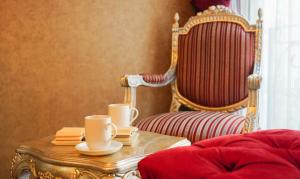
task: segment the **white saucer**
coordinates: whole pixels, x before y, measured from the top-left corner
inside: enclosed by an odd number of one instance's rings
[[[120,142],[112,140],[110,145],[104,148],[95,150],[90,150],[88,147],[86,142],[82,142],[82,143],[76,145],[75,148],[80,153],[86,155],[94,156],[107,155],[112,154],[118,151],[122,148],[123,144]]]

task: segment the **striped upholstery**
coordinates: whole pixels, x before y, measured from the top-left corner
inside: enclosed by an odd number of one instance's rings
[[[177,76],[177,86],[180,94],[194,103],[211,107],[218,107],[233,104],[242,100],[248,96],[247,83],[247,78],[253,71],[255,55],[255,33],[251,32],[245,32],[241,26],[237,24],[229,22],[211,22],[194,26],[187,35],[180,35],[178,41],[178,60],[176,76]]]
[[[144,81],[148,83],[162,83],[165,79],[164,75],[160,74],[139,74],[142,75]]]
[[[244,116],[228,113],[214,112],[210,112],[188,111],[186,112],[173,112],[167,113],[151,116],[142,120],[137,123],[137,126],[140,130],[154,132],[174,136],[178,136],[185,137],[191,141],[191,142],[195,142],[200,140],[228,134],[237,134],[241,133],[243,126],[245,118]]]

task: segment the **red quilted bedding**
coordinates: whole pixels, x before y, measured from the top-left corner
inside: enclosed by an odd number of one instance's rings
[[[144,159],[137,165],[143,179],[207,179],[284,179],[300,179],[300,131],[286,130],[266,130],[242,135],[236,135],[224,136],[197,142],[189,147],[182,147],[170,149],[150,155]]]

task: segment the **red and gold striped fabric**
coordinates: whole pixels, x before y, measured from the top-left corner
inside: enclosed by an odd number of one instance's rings
[[[190,111],[186,112],[173,112],[167,113],[151,116],[140,121],[136,125],[140,130],[175,136],[185,137],[191,141],[191,142],[195,142],[201,140],[229,134],[241,134],[242,130],[244,124],[245,118],[244,116],[228,113],[216,112],[209,112]]]
[[[245,99],[248,95],[247,82],[247,78],[253,71],[255,55],[255,32],[245,32],[242,26],[238,24],[229,22],[211,22],[209,23],[199,24],[191,29],[188,34],[179,36],[178,44],[178,48],[177,81],[178,90],[182,96],[197,104],[212,107],[217,107],[230,105]]]
[[[155,84],[159,83],[162,83],[165,79],[164,75],[160,74],[139,74],[142,75],[144,81],[148,83],[157,83]]]

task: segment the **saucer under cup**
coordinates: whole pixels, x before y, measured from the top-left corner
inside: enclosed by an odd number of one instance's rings
[[[122,147],[124,145],[120,142],[112,140],[110,144],[105,147],[94,149],[90,150],[86,142],[82,142],[82,143],[76,145],[75,148],[78,152],[85,155],[96,156],[107,155],[112,154],[119,151]]]

